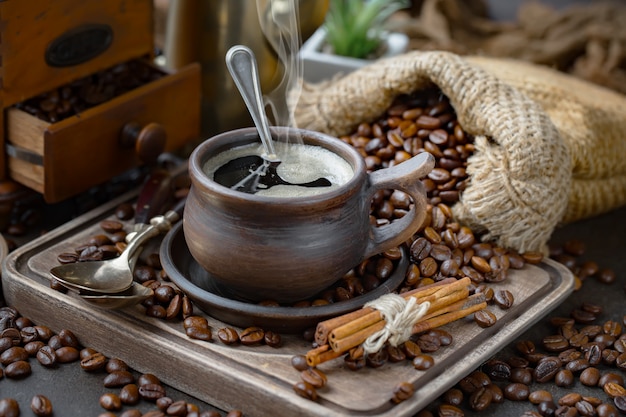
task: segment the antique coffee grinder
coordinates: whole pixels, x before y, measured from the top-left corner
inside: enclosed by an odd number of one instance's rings
[[[154,64],[153,27],[153,0],[112,0],[104,2],[87,2],[75,0],[6,0],[0,2],[0,127],[0,180],[13,181],[42,194],[46,203],[55,203],[76,195],[140,165],[153,163],[161,153],[174,151],[199,138],[200,124],[200,64],[191,63],[175,70],[166,70]]]

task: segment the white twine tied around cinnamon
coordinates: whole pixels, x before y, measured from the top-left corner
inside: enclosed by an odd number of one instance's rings
[[[385,327],[381,330],[373,334],[364,341],[362,346],[365,354],[374,353],[379,351],[387,341],[395,347],[409,339],[412,334],[412,327],[418,320],[426,314],[430,306],[430,302],[417,303],[416,297],[408,297],[408,300],[398,294],[390,293],[382,296],[375,300],[366,303],[364,307],[368,307],[373,308],[379,311],[385,323]]]

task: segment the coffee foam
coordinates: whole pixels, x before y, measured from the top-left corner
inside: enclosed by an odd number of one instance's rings
[[[265,190],[260,190],[255,194],[264,196],[283,197],[297,197],[321,194],[338,188],[350,180],[355,175],[352,166],[343,158],[331,151],[317,145],[275,143],[275,151],[281,162],[277,169],[277,173],[285,180],[291,183],[304,183],[321,178],[326,178],[331,182],[331,186],[325,187],[305,187],[294,185],[277,185]],[[209,159],[203,168],[204,172],[213,179],[216,170],[223,165],[232,160],[243,156],[254,155],[262,156],[264,152],[264,146],[254,143],[247,145],[241,146],[226,150]]]

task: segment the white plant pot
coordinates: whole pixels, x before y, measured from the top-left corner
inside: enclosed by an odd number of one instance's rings
[[[326,32],[322,26],[303,44],[299,52],[299,57],[302,61],[304,81],[314,83],[329,79],[339,73],[345,74],[373,62],[373,60],[361,59],[330,54],[323,51]],[[386,44],[385,52],[380,58],[392,56],[404,53],[407,49],[409,39],[404,33],[390,32],[386,38]]]

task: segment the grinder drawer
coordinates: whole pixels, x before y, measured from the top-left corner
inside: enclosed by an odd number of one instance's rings
[[[19,108],[7,108],[5,117],[6,131],[7,164],[9,176],[14,180],[43,194],[45,200],[49,203],[54,203],[75,195],[145,162],[139,155],[152,154],[158,147],[158,153],[178,150],[185,144],[198,139],[200,128],[200,66],[194,63],[170,74],[166,73],[161,77],[115,97],[105,102],[53,123],[41,119]]]

